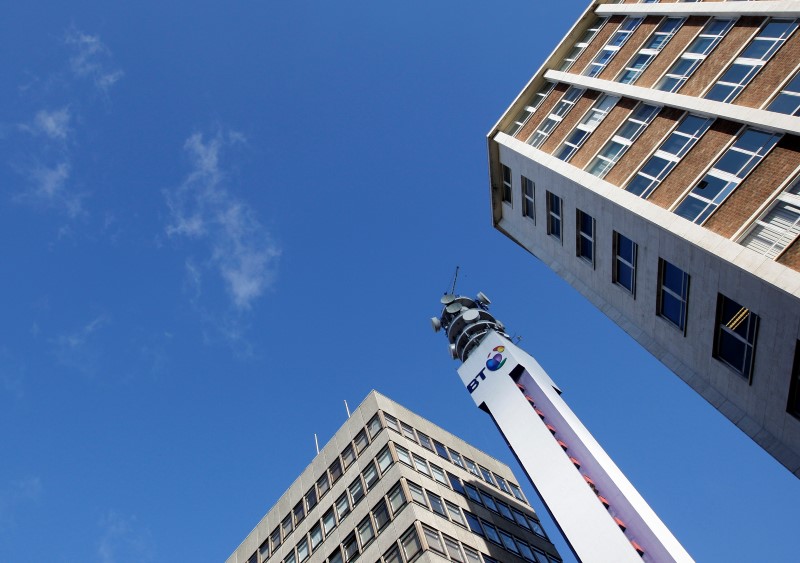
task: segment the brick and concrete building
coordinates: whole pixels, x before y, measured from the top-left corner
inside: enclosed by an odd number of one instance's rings
[[[787,468],[800,477],[800,205],[800,1],[636,3],[629,0],[621,3],[593,2],[551,54],[488,135],[493,226],[548,265]]]
[[[507,466],[382,395],[372,392],[230,556],[226,563],[343,563],[358,559],[367,563],[397,563],[454,561],[464,563],[557,563],[562,561]]]

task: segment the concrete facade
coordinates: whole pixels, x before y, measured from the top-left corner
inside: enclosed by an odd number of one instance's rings
[[[800,111],[778,103],[794,99],[800,64],[800,1],[759,2],[637,3],[592,3],[488,135],[493,226],[543,261],[794,474],[800,477],[800,366],[796,360],[800,339],[800,208],[794,200],[800,179]],[[633,288],[617,279],[621,262],[617,242],[634,243]],[[708,122],[689,142],[681,126],[693,119]],[[597,111],[595,101],[605,96],[619,97],[615,105],[605,113]],[[781,239],[775,247],[754,240],[759,231]],[[533,213],[529,213],[523,186],[533,184]],[[577,221],[580,216],[591,218],[591,233],[581,233]],[[676,273],[683,275],[680,296],[670,292]],[[560,199],[560,217],[549,214],[552,195]],[[634,121],[647,106],[655,109],[649,121]],[[751,150],[744,147],[756,136],[761,144]],[[579,147],[566,157],[567,142]],[[637,187],[654,177],[647,192]],[[575,100],[569,96],[576,88],[582,93]]]
[[[373,390],[228,559],[226,563],[316,563],[360,560],[370,563],[401,563],[450,560],[474,563],[516,562],[553,563],[561,561],[507,466]],[[343,474],[334,480],[336,463],[342,464]],[[357,456],[344,468],[351,447]],[[363,435],[370,442],[358,451]],[[340,510],[345,500],[351,507],[346,513]]]

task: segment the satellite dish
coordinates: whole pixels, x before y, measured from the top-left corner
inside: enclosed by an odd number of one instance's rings
[[[483,292],[479,292],[477,295],[476,299],[481,303],[485,305],[489,305],[492,303],[489,299]]]
[[[442,304],[447,305],[451,303],[456,299],[455,295],[451,294],[445,294],[440,300]]]
[[[451,314],[453,314],[457,313],[461,310],[462,306],[460,303],[454,302],[452,302],[446,306],[446,311]]]
[[[436,317],[432,317],[430,320],[434,331],[437,332],[441,329],[441,324],[440,319]]]
[[[471,323],[475,321],[479,318],[479,312],[475,309],[470,309],[463,313],[461,318],[467,323]]]

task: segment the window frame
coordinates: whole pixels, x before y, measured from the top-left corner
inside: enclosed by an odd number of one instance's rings
[[[596,221],[591,215],[579,209],[576,209],[576,256],[583,261],[589,264],[594,270],[595,266],[596,246]],[[590,232],[585,232],[584,218],[588,218]]]
[[[713,353],[713,357],[746,380],[748,384],[752,384],[755,361],[758,332],[760,317],[747,308],[722,293],[718,293],[716,317],[716,326]],[[724,356],[728,353],[723,350],[723,339],[727,340],[731,338],[743,346],[743,355],[738,366],[733,362],[734,358]],[[726,322],[723,316],[728,303],[732,305],[734,309],[738,308],[738,312]],[[747,335],[743,336],[736,330],[743,325]]]
[[[550,191],[546,191],[547,230],[548,236],[553,237],[563,245],[563,199],[559,196]],[[557,203],[558,210],[554,212],[555,203]]]
[[[613,283],[628,293],[635,299],[636,295],[637,262],[638,256],[638,244],[628,237],[615,230],[612,235],[612,244],[613,248],[612,253],[613,258],[612,267],[612,283]],[[624,239],[630,242],[632,254],[630,261],[627,257],[620,255],[620,238]],[[630,270],[631,287],[630,288],[620,281],[621,277],[620,272],[621,267]]]
[[[657,316],[665,320],[669,325],[674,327],[679,330],[685,337],[688,323],[688,304],[690,284],[691,277],[688,273],[665,259],[659,257],[658,278],[657,305]],[[664,285],[665,278],[667,274],[668,267],[673,268],[679,272],[682,276],[681,292],[677,293],[674,289]],[[676,300],[680,306],[678,323],[665,314],[664,305],[665,295],[671,299]]]

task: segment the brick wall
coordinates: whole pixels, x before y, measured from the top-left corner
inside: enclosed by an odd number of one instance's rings
[[[650,124],[606,176],[605,180],[615,185],[622,187],[627,178],[639,169],[670,131],[674,128],[684,112],[674,108],[663,108]]]
[[[719,74],[727,67],[758,30],[765,18],[757,17],[742,17],[734,25],[727,34],[683,86],[679,91],[680,94],[699,96],[717,79]]]
[[[543,119],[549,115],[554,107],[569,87],[569,85],[559,82],[543,101],[528,121],[515,136],[515,138],[524,142],[531,136]]]
[[[678,164],[651,195],[648,200],[664,208],[670,208],[691,184],[714,162],[720,153],[728,144],[742,126],[737,123],[721,119],[717,119],[703,136]]]
[[[565,138],[588,110],[590,109],[601,93],[593,90],[587,90],[578,100],[570,111],[566,116],[556,127],[540,149],[551,154],[558,148]]]
[[[645,87],[653,87],[661,77],[672,65],[694,39],[710,18],[699,16],[694,16],[687,19],[681,27],[662,50],[655,58],[640,77],[636,84]]]
[[[729,239],[756,211],[800,165],[800,137],[786,134],[774,148],[734,191],[718,208],[703,225],[707,228]]]
[[[800,271],[800,238],[798,238],[781,254],[777,260],[777,262],[782,264],[796,271]]]
[[[796,31],[773,56],[750,83],[732,103],[739,105],[759,108],[767,101],[771,99],[784,82],[794,71],[800,61],[800,34]]]
[[[638,104],[635,100],[627,98],[622,98],[610,112],[603,121],[589,137],[584,144],[573,157],[570,162],[574,166],[583,169],[589,161],[605,144],[609,140],[619,127],[628,117],[633,109]]]

